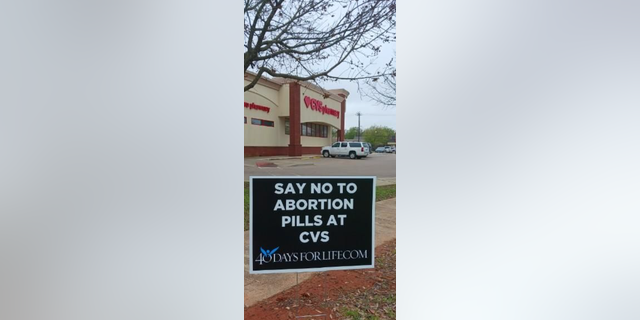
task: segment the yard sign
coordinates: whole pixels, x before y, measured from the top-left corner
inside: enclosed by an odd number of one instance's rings
[[[250,177],[250,273],[281,273],[374,268],[375,223],[375,193],[376,177],[298,177]]]

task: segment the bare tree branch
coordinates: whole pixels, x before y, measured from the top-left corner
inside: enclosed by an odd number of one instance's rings
[[[394,70],[386,67],[374,74],[369,68],[379,53],[382,43],[395,42],[395,0],[245,0],[245,38],[244,71],[251,71],[257,74],[259,79],[264,73],[270,76],[303,81],[332,80],[357,80],[377,78],[391,74]],[[260,80],[255,80],[245,86],[245,91],[249,90]]]
[[[378,78],[367,79],[362,86],[358,85],[358,90],[362,95],[375,103],[384,107],[396,107],[396,81],[395,60],[393,59],[388,63],[387,62],[386,67],[393,68],[393,73],[383,75]]]

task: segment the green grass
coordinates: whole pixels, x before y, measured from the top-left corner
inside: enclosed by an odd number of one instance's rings
[[[342,314],[349,320],[380,320],[379,316],[373,315],[367,315],[365,319],[358,310],[348,309],[343,309]],[[395,313],[393,313],[394,317],[395,319]]]
[[[388,310],[387,313],[387,317],[389,317],[391,319],[396,319],[396,315],[395,311],[391,310]]]
[[[389,199],[397,197],[396,196],[396,186],[394,183],[393,185],[379,186],[376,189],[376,201],[380,201]]]
[[[376,201],[380,201],[390,199],[396,197],[396,184],[392,185],[380,186],[376,187]],[[244,185],[244,229],[246,232],[249,228],[249,210],[250,210],[249,206],[250,202],[249,191],[249,182],[245,182]]]
[[[250,203],[249,186],[249,182],[245,182],[244,185],[244,229],[245,231],[249,229],[249,219]]]
[[[349,320],[362,320],[362,318],[359,312],[355,310],[344,310],[343,313],[344,316],[348,317]]]

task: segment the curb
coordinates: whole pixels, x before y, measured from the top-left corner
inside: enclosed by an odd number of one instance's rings
[[[300,159],[298,160],[307,159],[314,159],[323,157],[320,155],[315,155],[313,156],[309,156],[291,157],[287,157],[271,158],[267,158],[267,160],[285,160]]]

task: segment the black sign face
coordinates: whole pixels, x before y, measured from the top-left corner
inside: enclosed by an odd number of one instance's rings
[[[374,268],[375,206],[375,177],[250,177],[250,273],[279,273]]]

